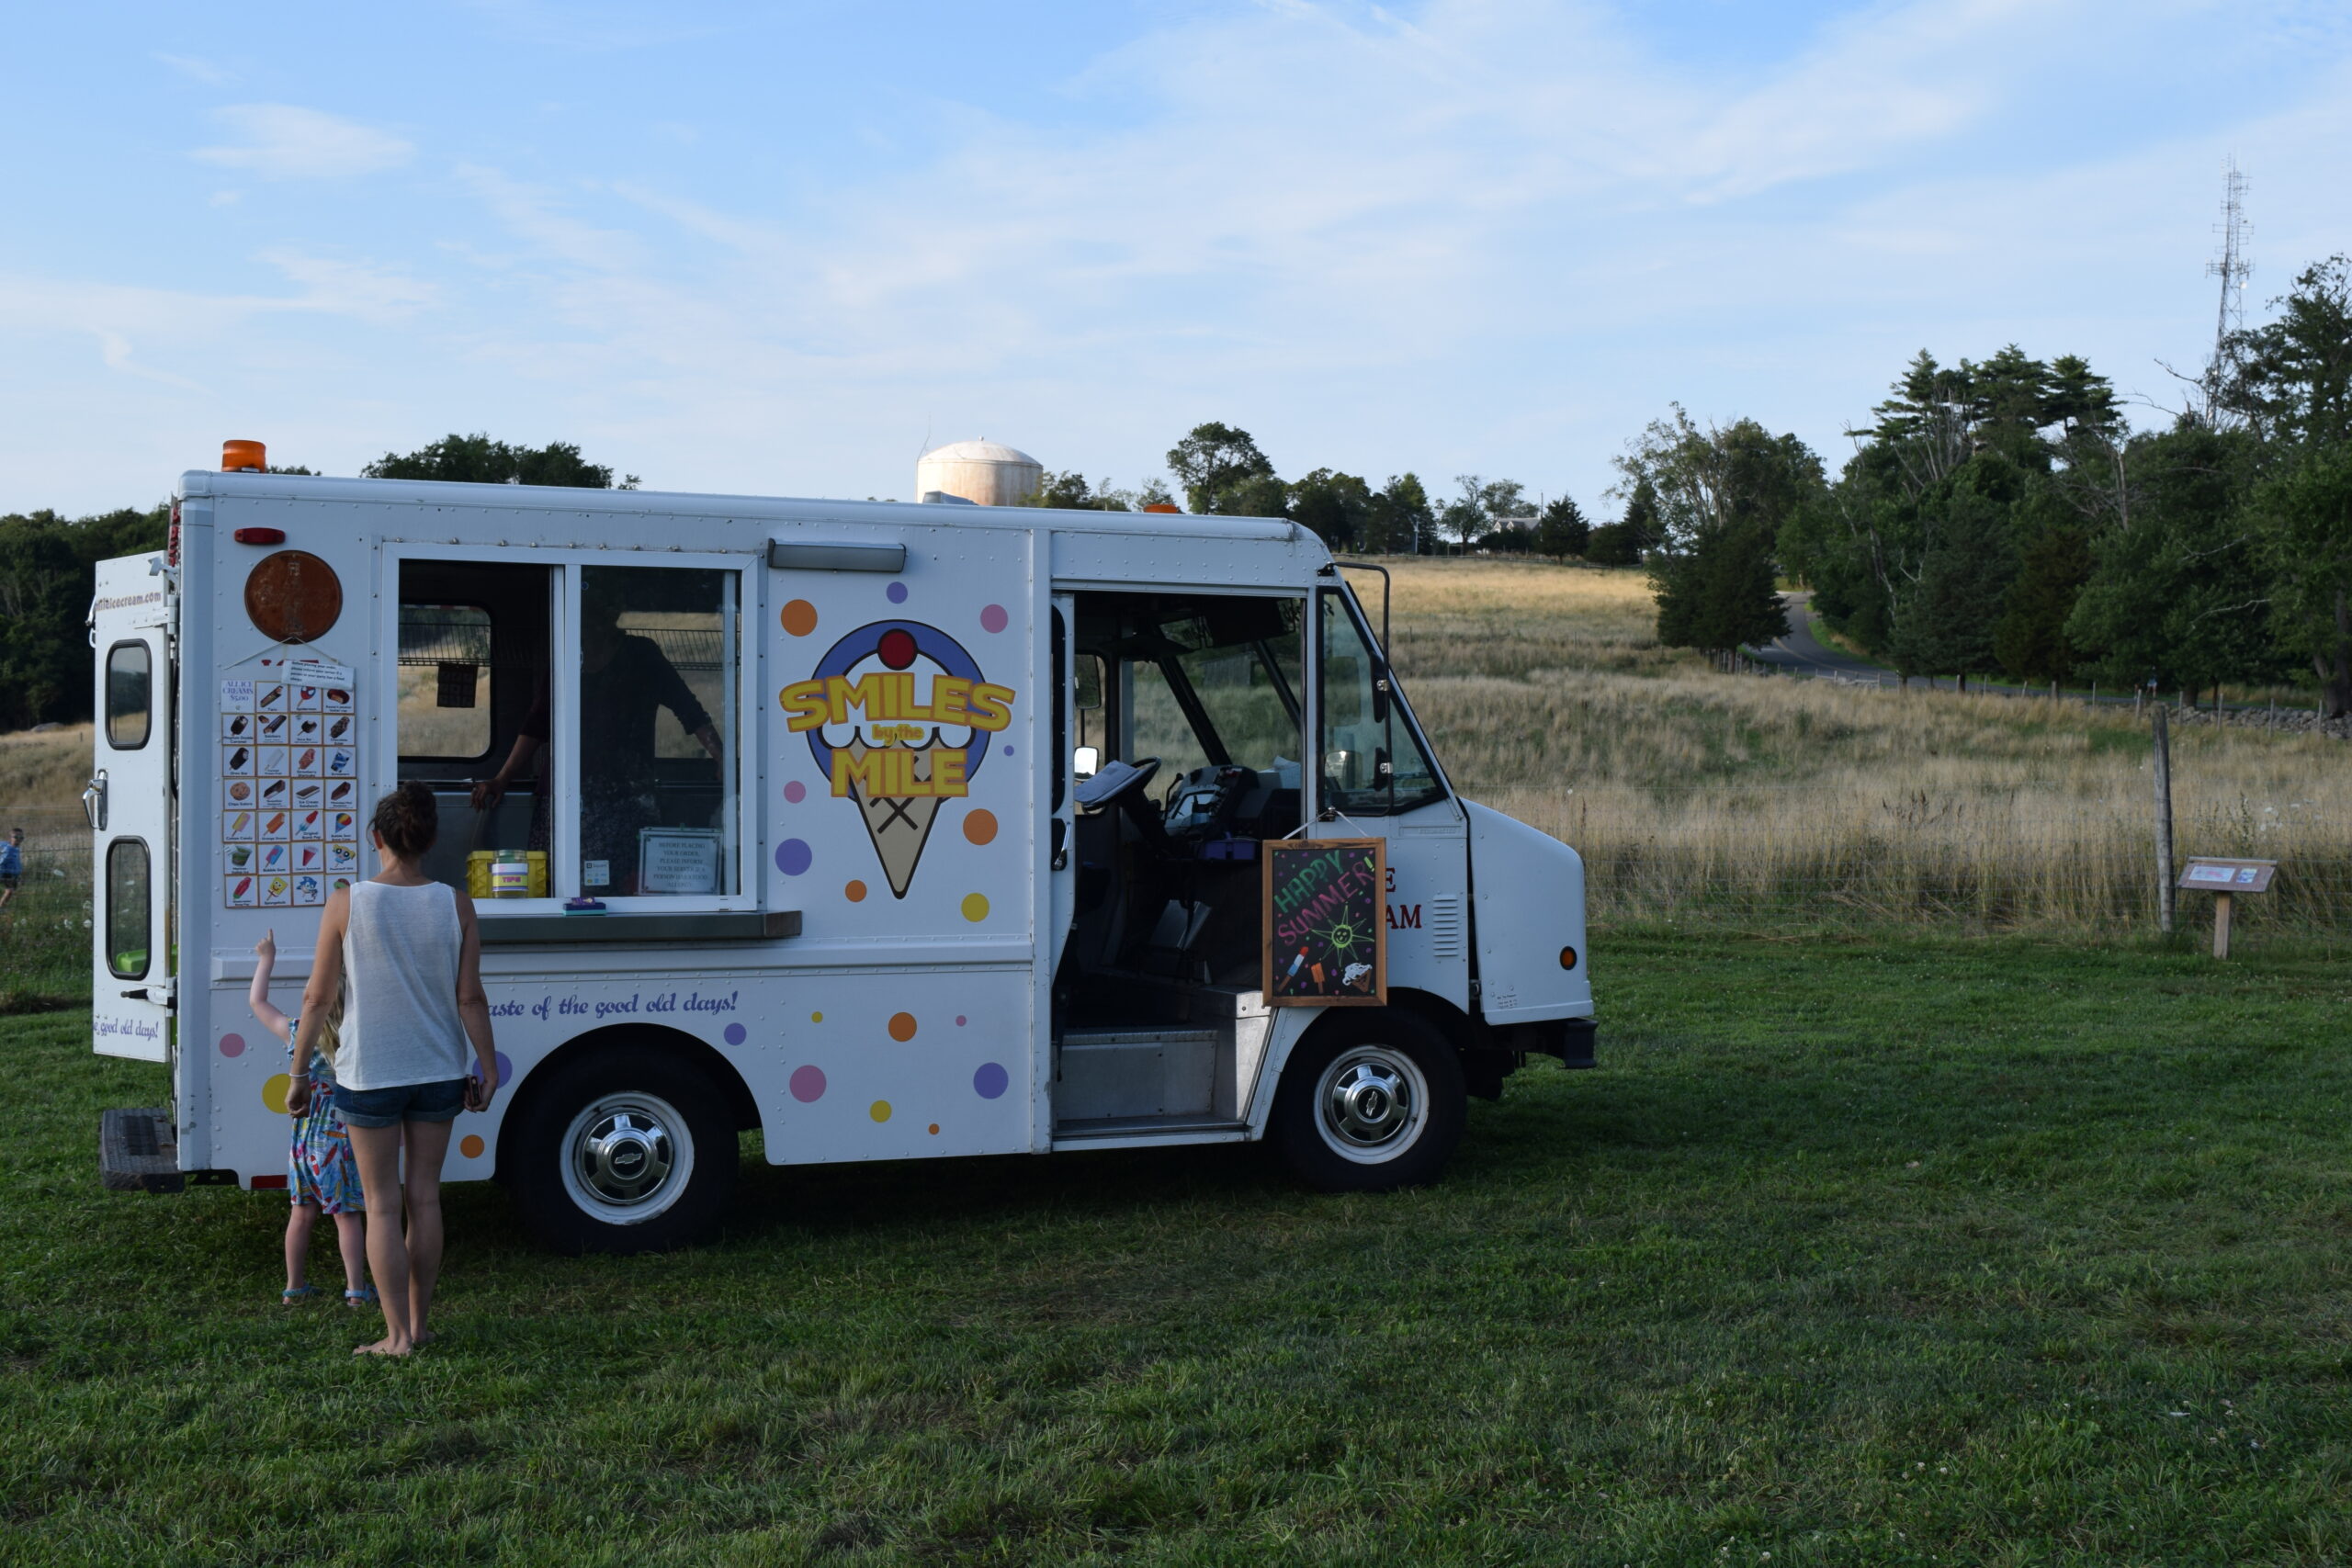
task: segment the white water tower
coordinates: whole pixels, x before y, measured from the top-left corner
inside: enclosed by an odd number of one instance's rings
[[[915,489],[918,499],[930,500],[933,494],[983,505],[1013,505],[1040,490],[1044,470],[1039,461],[1012,447],[984,440],[948,443],[925,454],[918,460]]]

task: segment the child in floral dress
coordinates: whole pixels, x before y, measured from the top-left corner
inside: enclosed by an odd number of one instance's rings
[[[319,1293],[306,1280],[308,1255],[316,1221],[321,1212],[334,1217],[346,1282],[345,1303],[356,1308],[376,1303],[377,1291],[367,1282],[364,1203],[348,1132],[335,1108],[334,1068],[340,1004],[322,1030],[311,1070],[312,1083],[308,1106],[293,1118],[288,1182],[292,1207],[285,1240],[287,1283],[282,1298],[289,1305]],[[252,1010],[263,1026],[285,1042],[290,1057],[300,1016],[288,1016],[271,1004],[268,994],[276,953],[273,930],[255,945],[257,962],[248,998]]]

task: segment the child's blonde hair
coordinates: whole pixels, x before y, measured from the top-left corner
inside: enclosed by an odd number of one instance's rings
[[[322,1023],[315,1043],[316,1049],[331,1064],[335,1062],[339,1043],[339,1025],[344,1010],[344,997],[340,989]]]

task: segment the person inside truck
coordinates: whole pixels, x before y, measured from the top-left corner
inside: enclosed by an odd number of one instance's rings
[[[723,759],[723,742],[710,717],[654,640],[625,632],[618,623],[628,604],[621,588],[594,570],[587,574],[582,590],[581,741],[581,838],[582,861],[606,866],[609,882],[588,892],[637,893],[639,833],[660,821],[655,770],[658,711],[666,708],[715,761]],[[549,740],[553,728],[549,686],[544,673],[506,762],[471,792],[476,811],[491,809]]]

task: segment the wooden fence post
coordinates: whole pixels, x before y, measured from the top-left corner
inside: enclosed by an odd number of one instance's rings
[[[2169,936],[2175,928],[2175,912],[2173,817],[2169,773],[2168,725],[2166,708],[2160,703],[2154,705],[2154,730],[2153,768],[2155,816],[2156,865],[2160,931]]]

